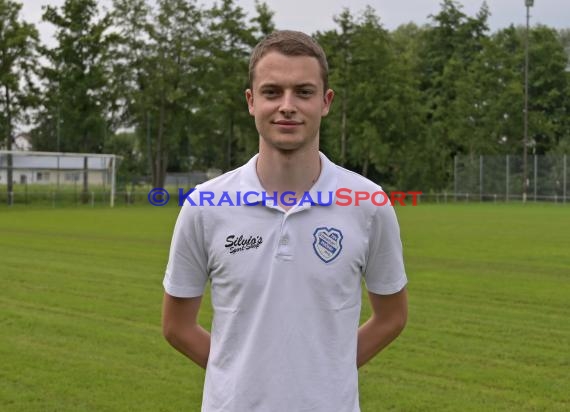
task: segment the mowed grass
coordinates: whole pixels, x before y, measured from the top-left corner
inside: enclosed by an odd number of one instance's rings
[[[398,208],[409,280],[410,312],[407,328],[399,339],[360,371],[360,390],[362,411],[570,411],[570,208],[553,205],[470,205],[426,205]],[[199,411],[204,373],[168,346],[161,335],[160,324],[163,277],[171,235],[178,209],[145,207],[106,209],[65,209],[47,210],[1,207],[0,212],[0,411]],[[209,327],[211,313],[207,295],[200,315],[204,326]],[[368,305],[363,305],[363,319],[369,315]]]

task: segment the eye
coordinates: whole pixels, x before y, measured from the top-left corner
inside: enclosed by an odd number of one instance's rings
[[[298,95],[304,98],[306,98],[311,97],[314,93],[315,92],[311,89],[302,88],[304,89],[300,89],[297,91]]]
[[[261,92],[263,96],[269,99],[273,98],[278,96],[279,92],[275,89],[263,89]]]

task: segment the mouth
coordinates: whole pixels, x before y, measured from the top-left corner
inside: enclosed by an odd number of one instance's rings
[[[278,120],[276,121],[271,122],[276,126],[289,128],[296,127],[302,125],[302,122],[287,120]]]

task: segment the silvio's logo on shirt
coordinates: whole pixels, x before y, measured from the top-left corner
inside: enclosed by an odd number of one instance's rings
[[[247,236],[242,234],[238,236],[234,234],[230,234],[226,238],[225,248],[232,254],[240,252],[251,249],[256,249],[260,247],[263,242],[262,236],[257,235],[253,235]]]
[[[342,249],[342,244],[343,236],[341,231],[335,228],[318,227],[313,234],[314,239],[313,244],[313,248],[316,254],[323,262],[328,263],[334,260],[340,253]]]

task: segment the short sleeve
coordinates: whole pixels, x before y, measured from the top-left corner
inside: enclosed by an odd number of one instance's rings
[[[399,226],[394,209],[391,205],[380,206],[375,208],[369,228],[369,244],[368,257],[364,273],[365,280],[367,289],[371,292],[382,295],[387,295],[399,292],[407,283],[407,278],[404,267],[402,245]]]
[[[207,260],[206,249],[204,243],[204,228],[201,208],[186,202],[181,209],[174,229],[165,276],[163,282],[164,289],[169,295],[177,297],[196,297],[202,295],[208,281]]]

